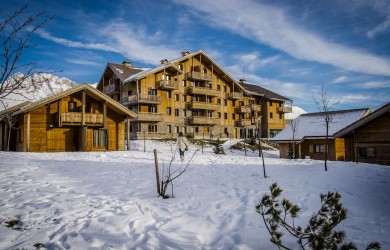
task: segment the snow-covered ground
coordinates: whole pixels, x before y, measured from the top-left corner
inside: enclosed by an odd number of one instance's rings
[[[355,242],[361,250],[371,241],[379,241],[384,249],[390,249],[390,168],[385,166],[339,162],[329,162],[329,172],[324,172],[323,161],[278,159],[278,151],[265,153],[265,161],[268,178],[263,179],[261,163],[256,152],[244,156],[242,152],[227,150],[227,155],[215,155],[210,148],[205,148],[204,153],[197,152],[188,170],[174,182],[174,199],[164,199],[157,197],[153,153],[153,148],[158,148],[159,166],[167,165],[171,148],[169,143],[146,141],[146,152],[143,152],[143,141],[135,141],[132,145],[132,151],[124,152],[82,153],[30,153],[0,152],[0,249],[35,249],[34,244],[41,243],[49,249],[274,249],[260,215],[255,212],[255,207],[271,183],[277,182],[284,191],[283,195],[303,207],[297,222],[304,226],[320,205],[320,192],[337,191],[341,193],[343,205],[348,209],[348,217],[338,228],[346,231],[349,240]],[[182,168],[197,148],[192,144],[183,164],[175,157],[174,168]],[[21,221],[14,229],[4,226],[11,220]],[[236,141],[226,141],[225,148]]]

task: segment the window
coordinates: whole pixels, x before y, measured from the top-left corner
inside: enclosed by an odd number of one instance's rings
[[[218,98],[217,100],[217,104],[221,104],[221,99]]]
[[[223,90],[226,94],[227,90],[226,86],[223,86]]]
[[[68,103],[68,112],[76,112],[77,110],[76,102],[70,101]]]
[[[235,114],[233,112],[232,117],[232,119],[235,120]]]
[[[227,106],[227,101],[228,100],[224,99],[224,106]]]
[[[224,113],[224,119],[227,119],[227,113]]]
[[[150,113],[157,113],[157,106],[156,105],[151,105],[151,107],[150,105],[148,109]]]
[[[175,109],[175,116],[178,117],[179,117],[179,109]]]
[[[182,70],[183,70],[183,65],[181,64],[179,64],[179,69]]]
[[[99,147],[106,148],[107,146],[107,131],[105,130],[99,130],[95,129],[93,132],[93,147]]]
[[[220,85],[217,85],[217,90],[220,91],[221,87]]]
[[[132,94],[132,90],[129,90],[128,92],[128,96],[131,96]]]
[[[91,104],[90,103],[86,103],[85,108],[85,112],[87,113],[91,113]]]
[[[207,112],[207,117],[213,117],[213,111],[209,110]]]
[[[324,153],[325,151],[325,145],[323,144],[320,145],[316,144],[314,146],[314,153]]]
[[[270,106],[273,106],[273,102],[271,100],[270,102]]]
[[[157,125],[155,124],[152,124],[148,125],[148,132],[151,133],[156,133],[157,131]]]
[[[186,110],[184,108],[182,111],[182,117],[186,117]]]
[[[170,99],[171,97],[171,92],[167,91],[166,93],[167,95],[167,99]]]
[[[203,73],[207,73],[207,69],[204,68],[203,71]]]
[[[212,103],[212,98],[211,97],[207,97],[206,102],[208,103]]]
[[[175,94],[174,99],[175,101],[179,101],[179,94]]]
[[[172,125],[167,125],[166,130],[167,133],[172,133],[171,126]]]
[[[186,102],[186,95],[182,95],[182,101],[185,102]]]
[[[175,126],[175,133],[179,133],[179,126]]]
[[[235,107],[235,101],[232,101],[232,106]]]
[[[166,110],[167,115],[171,115],[171,107],[167,107]]]
[[[273,114],[274,113],[270,112],[270,119],[273,119]]]
[[[212,84],[211,83],[207,83],[207,87],[208,89],[212,89]]]
[[[283,118],[283,116],[280,112],[279,117],[279,119],[282,120]]]
[[[184,80],[182,80],[182,86],[185,87],[186,87],[186,81]]]
[[[374,147],[360,147],[359,146],[358,151],[359,158],[375,158],[376,154],[375,149]]]
[[[149,89],[148,92],[149,95],[157,95],[157,90],[155,89]]]
[[[218,118],[221,118],[221,112],[218,112]]]

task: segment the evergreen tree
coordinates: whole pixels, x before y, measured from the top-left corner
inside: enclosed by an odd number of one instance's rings
[[[219,139],[218,138],[215,142],[215,146],[214,151],[215,154],[225,154],[224,150],[222,146],[223,142]]]

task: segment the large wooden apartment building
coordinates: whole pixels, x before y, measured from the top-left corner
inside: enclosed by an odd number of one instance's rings
[[[240,138],[258,136],[257,126],[261,120],[262,137],[271,137],[284,128],[284,113],[291,112],[291,107],[285,106],[285,102],[291,100],[256,85],[250,84],[243,80],[237,81],[233,77],[202,51],[191,53],[186,51],[177,59],[170,61],[161,59],[161,64],[151,69],[145,70],[135,67],[129,62],[123,62],[123,64],[108,63],[102,75],[97,88],[115,100],[121,103],[137,114],[131,121],[130,132],[131,138],[137,139],[144,138],[175,138],[179,132],[185,133],[188,137],[197,138],[208,138],[212,136],[216,138]]]

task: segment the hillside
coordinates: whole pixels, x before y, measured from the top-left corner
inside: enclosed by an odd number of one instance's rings
[[[53,95],[78,85],[77,83],[63,77],[59,77],[51,74],[35,74],[25,79],[24,88],[18,91],[7,96],[3,101],[6,107],[11,107],[20,103],[27,101],[33,102]],[[7,81],[14,81],[23,77],[23,73],[17,73]],[[0,110],[4,109],[4,105],[0,105]]]

